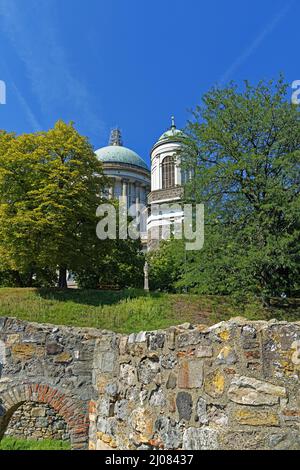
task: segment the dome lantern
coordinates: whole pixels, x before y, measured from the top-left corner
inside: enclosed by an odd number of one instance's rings
[[[114,128],[116,129],[112,129],[110,134],[109,145],[112,146],[123,146],[123,142],[121,132],[122,131],[118,128]]]

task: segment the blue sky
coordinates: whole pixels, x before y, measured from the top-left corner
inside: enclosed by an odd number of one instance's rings
[[[0,105],[0,128],[19,133],[51,128],[57,119],[74,120],[78,130],[89,138],[95,148],[106,145],[111,127],[118,125],[122,129],[124,144],[136,151],[149,163],[149,148],[170,123],[170,115],[175,114],[178,127],[183,127],[190,115],[189,110],[199,103],[203,94],[214,85],[234,80],[240,83],[245,79],[255,82],[262,78],[277,77],[282,71],[289,83],[300,78],[300,61],[298,57],[299,19],[298,2],[285,0],[100,0],[0,0],[0,79],[7,83],[7,105]]]

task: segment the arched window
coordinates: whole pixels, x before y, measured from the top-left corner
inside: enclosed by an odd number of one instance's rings
[[[173,157],[169,156],[163,159],[162,166],[162,188],[165,189],[171,188],[175,186],[175,165]]]

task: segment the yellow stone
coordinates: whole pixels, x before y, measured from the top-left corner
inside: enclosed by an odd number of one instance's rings
[[[103,434],[102,437],[102,441],[109,444],[110,443],[112,439],[111,436],[107,435],[108,434]]]
[[[152,438],[154,430],[153,431],[154,425],[154,416],[150,410],[142,408],[136,408],[131,415],[132,423],[134,429],[139,436],[140,442],[148,442]]]
[[[101,377],[97,380],[97,387],[100,394],[106,393],[105,392],[105,388],[108,382],[108,378],[103,376],[99,376]]]
[[[224,391],[225,385],[225,378],[222,372],[218,370],[217,370],[207,375],[205,382],[205,389],[206,393],[215,398],[216,398],[222,395]]]
[[[298,341],[294,341],[291,346],[292,348],[292,352],[291,359],[294,365],[300,365],[300,340],[296,340]]]
[[[20,335],[18,334],[11,334],[7,336],[6,345],[9,347],[14,344],[19,343],[20,339]]]
[[[228,345],[227,345],[223,347],[220,352],[219,355],[222,355],[225,360],[228,357],[232,350]]]
[[[66,363],[71,362],[72,358],[71,354],[70,354],[67,352],[63,352],[57,356],[56,357],[54,361],[56,363]]]
[[[279,419],[278,415],[273,412],[267,411],[253,410],[243,409],[239,409],[234,412],[233,417],[239,424],[253,426],[279,426]]]
[[[228,341],[230,337],[230,332],[228,330],[224,330],[219,333],[219,337],[224,341]]]
[[[97,450],[109,450],[107,451],[111,450],[111,447],[107,444],[106,444],[101,440],[97,440],[96,449]]]
[[[35,357],[39,356],[37,357],[43,356],[44,352],[43,348],[36,346],[38,345],[32,344],[22,343],[18,343],[12,345],[11,349],[13,356],[21,360],[26,360],[30,359],[35,356]]]

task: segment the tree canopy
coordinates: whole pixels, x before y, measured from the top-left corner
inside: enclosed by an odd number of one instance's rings
[[[246,82],[242,91],[233,83],[225,88],[214,88],[204,96],[202,105],[196,107],[186,129],[188,136],[183,154],[183,166],[193,169],[193,177],[185,187],[185,198],[186,202],[205,203],[205,244],[203,250],[188,255],[187,270],[177,277],[177,288],[186,285],[191,289],[203,293],[241,294],[252,293],[262,297],[266,303],[271,296],[290,295],[299,288],[300,257],[299,252],[300,206],[299,201],[300,181],[300,125],[298,108],[287,100],[288,87],[281,77],[278,81],[260,82],[255,87]]]
[[[59,269],[59,287],[66,287],[66,269],[76,272],[88,267],[92,258],[99,258],[99,254],[115,248],[104,241],[100,243],[96,236],[96,209],[103,200],[104,189],[108,179],[103,175],[102,164],[97,160],[93,149],[87,138],[79,134],[72,123],[68,124],[58,120],[53,129],[43,132],[18,136],[4,131],[0,132],[0,246],[1,274],[0,279],[9,284],[14,281],[16,285],[31,285],[34,279],[39,283],[56,283],[56,273]]]

